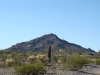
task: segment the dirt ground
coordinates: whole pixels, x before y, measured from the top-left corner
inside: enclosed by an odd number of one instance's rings
[[[100,75],[100,65],[86,65],[84,66],[83,67],[83,68],[77,71],[69,71],[65,70],[63,71],[59,69],[53,70],[48,70],[48,73],[53,73],[51,74],[44,74],[47,75]],[[17,75],[12,73],[14,73],[14,69],[12,67],[8,67],[6,68],[0,68],[0,75]]]

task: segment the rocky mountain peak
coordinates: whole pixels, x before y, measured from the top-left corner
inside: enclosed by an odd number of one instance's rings
[[[84,48],[81,46],[76,44],[70,43],[66,41],[59,38],[59,37],[52,33],[48,34],[46,34],[42,36],[35,39],[31,40],[27,42],[22,42],[12,46],[8,49],[13,50],[18,50],[29,51],[30,50],[35,51],[48,50],[48,45],[51,45],[52,50],[54,51],[62,49],[63,50],[71,52],[86,52],[84,51],[95,52],[93,50]]]

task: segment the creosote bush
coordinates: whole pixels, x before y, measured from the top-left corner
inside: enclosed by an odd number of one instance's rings
[[[72,69],[75,70],[73,69],[79,70],[77,69],[83,68],[81,67],[85,64],[88,64],[89,62],[87,57],[85,56],[81,56],[76,54],[76,55],[69,56],[67,59],[66,65],[66,69],[67,68],[71,70]],[[65,66],[64,65],[64,67],[65,67]]]
[[[100,65],[100,58],[96,59],[95,63],[98,65]]]
[[[5,67],[5,62],[1,62],[3,63],[0,63],[0,67]]]
[[[44,64],[41,62],[36,61],[34,62],[33,63],[33,64],[28,63],[26,64],[21,64],[21,65],[16,67],[15,70],[16,75],[17,74],[26,75],[27,74],[28,75],[32,74],[33,75],[44,74],[46,72]]]

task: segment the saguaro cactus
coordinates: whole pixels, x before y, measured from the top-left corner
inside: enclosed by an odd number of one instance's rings
[[[51,62],[51,46],[49,45],[48,51],[48,55],[49,63]]]

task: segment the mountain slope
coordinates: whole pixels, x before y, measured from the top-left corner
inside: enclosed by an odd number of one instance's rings
[[[93,50],[84,48],[78,45],[71,43],[68,42],[59,38],[54,34],[51,33],[51,34],[44,35],[38,38],[31,40],[27,42],[17,43],[17,44],[12,46],[12,47],[9,48],[9,50],[17,50],[30,51],[28,50],[35,51],[48,50],[48,45],[51,45],[53,51],[60,50],[60,49],[65,50],[69,52],[85,52],[86,51],[91,52],[95,52]]]

